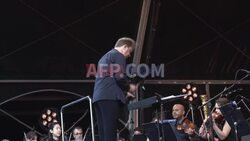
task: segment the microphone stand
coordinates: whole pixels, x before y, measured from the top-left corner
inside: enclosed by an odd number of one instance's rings
[[[239,96],[238,94],[234,100],[235,102],[238,97],[241,99],[235,104],[238,105],[241,103],[243,103],[244,107],[246,108],[248,112],[250,112],[250,108],[249,108],[244,100],[247,100],[245,101],[250,102],[250,100],[247,98],[239,94]]]
[[[160,101],[159,99],[160,109],[160,113],[159,111],[158,113],[158,106],[156,109],[156,120],[157,118],[156,122],[158,135],[158,141],[165,141],[164,132],[163,125],[160,125],[161,122],[161,124],[163,123],[163,119],[162,114],[163,104],[161,100],[163,97],[162,95],[156,92],[154,93],[159,97]],[[159,117],[159,112],[160,114],[160,115]]]
[[[222,91],[213,97],[211,98],[206,102],[197,108],[199,109],[206,105],[208,105],[208,109],[211,109],[212,105],[211,106],[211,101],[215,100],[216,99],[222,95],[222,94],[228,90],[229,90],[237,84],[235,83],[239,83],[242,79],[243,80],[249,76],[250,74],[246,74],[246,75],[237,81],[235,81],[232,85],[227,88],[226,88]],[[211,127],[213,125],[212,118],[207,119],[209,120]],[[211,110],[209,116],[212,117],[212,113]],[[236,136],[237,134],[237,130],[235,130]],[[213,136],[212,138],[212,141],[214,140]],[[236,138],[238,138],[237,136]]]
[[[206,102],[197,108],[199,109],[206,105],[215,99],[219,97],[226,91],[230,89],[234,86],[237,84],[235,83],[241,82],[239,81],[243,80],[249,76],[249,74],[246,75],[242,78],[239,80],[235,82],[229,87],[224,89],[224,90],[213,97],[211,98]]]
[[[156,109],[156,114],[157,122],[156,120],[157,126],[158,136],[158,140],[161,141],[165,141],[164,134],[163,126],[161,124],[161,131],[160,128],[160,119],[157,108]],[[163,122],[162,120],[161,123]]]
[[[189,107],[191,111],[192,122],[195,123],[194,115],[194,111],[192,103],[189,103]]]
[[[235,131],[235,136],[236,140],[234,141],[238,141],[238,132],[237,127],[238,123],[236,122],[234,122],[234,126],[235,130],[234,133]]]
[[[248,101],[250,100],[240,95],[241,98],[243,98],[239,101],[242,102],[245,107],[247,108],[248,112],[250,112],[250,110],[246,103],[245,103],[244,99]]]

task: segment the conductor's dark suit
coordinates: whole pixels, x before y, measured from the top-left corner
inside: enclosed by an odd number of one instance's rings
[[[125,103],[125,98],[124,91],[128,90],[128,83],[125,77],[125,71],[126,59],[123,54],[122,54],[115,49],[113,49],[108,52],[99,60],[98,64],[98,68],[99,76],[96,77],[94,89],[93,100],[96,114],[97,118],[99,135],[100,141],[116,141],[116,134],[118,114],[121,106]],[[107,65],[109,68],[115,66],[121,67],[120,68],[119,72],[116,72],[112,74],[110,74],[110,69],[107,68]],[[107,74],[103,74],[103,72],[107,72]],[[100,70],[101,67],[101,72]]]

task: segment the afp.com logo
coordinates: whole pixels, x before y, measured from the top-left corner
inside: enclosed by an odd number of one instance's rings
[[[159,77],[163,78],[164,76],[165,71],[164,70],[164,64],[157,65],[155,64],[147,65],[149,64],[140,64],[136,66],[136,64],[129,64],[125,67],[122,66],[118,64],[98,64],[100,65],[92,64],[88,64],[86,65],[87,69],[86,78],[93,77],[123,77],[123,75],[127,75],[126,76],[131,78],[135,77],[134,73],[135,74],[141,78],[152,77],[152,78]]]

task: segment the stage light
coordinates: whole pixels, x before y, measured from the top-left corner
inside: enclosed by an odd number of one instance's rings
[[[52,121],[52,117],[50,116],[48,116],[47,119],[48,122],[51,122]]]
[[[190,96],[188,99],[191,103],[193,101],[193,97]]]
[[[187,83],[183,89],[182,87],[182,93],[187,95],[183,97],[185,98],[184,99],[188,100],[189,102],[193,102],[198,96],[197,92],[197,88],[194,83],[188,83],[188,85]]]
[[[182,90],[182,93],[186,93],[187,91],[184,87]]]
[[[52,117],[54,118],[58,115],[55,113],[56,112],[52,113]]]
[[[196,92],[197,88],[194,86],[193,88],[192,86],[192,91],[195,92]]]
[[[197,98],[198,94],[197,96],[197,93],[194,93],[193,96],[195,98]]]
[[[46,119],[47,115],[46,114],[42,114],[42,119]]]
[[[56,122],[58,122],[58,117],[57,110],[54,108],[46,108],[48,109],[44,109],[41,114],[40,118],[40,122],[43,127],[43,128],[48,129],[48,127],[51,123]]]
[[[45,119],[43,122],[42,120],[42,125],[45,126],[47,126],[48,123]]]

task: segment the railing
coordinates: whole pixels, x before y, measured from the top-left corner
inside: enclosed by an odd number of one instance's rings
[[[92,99],[88,96],[81,98],[72,102],[62,106],[60,111],[61,119],[62,135],[62,141],[63,141],[65,140],[64,135],[64,126],[63,115],[63,111],[64,109],[80,102],[84,100],[88,100],[89,101],[89,105],[90,113],[91,123],[92,141],[95,141],[94,127],[93,116],[92,103]]]

